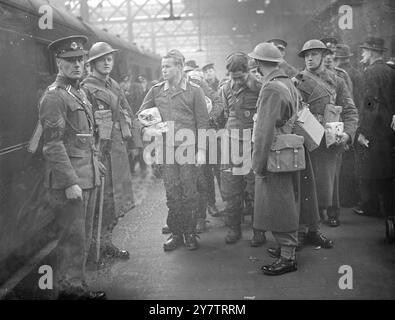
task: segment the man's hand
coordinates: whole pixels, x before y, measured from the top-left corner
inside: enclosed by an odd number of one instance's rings
[[[206,151],[201,149],[199,149],[196,156],[197,162],[196,160],[196,165],[198,166],[202,165],[206,163]]]
[[[395,132],[395,115],[393,115],[391,125],[392,130],[394,130]]]
[[[82,190],[78,184],[76,184],[74,185],[69,187],[65,189],[65,194],[67,199],[71,200],[74,199],[81,199],[82,201]]]
[[[107,169],[106,169],[105,165],[101,162],[99,160],[98,164],[98,168],[101,176],[104,176],[106,172]]]
[[[369,140],[367,140],[363,134],[359,134],[358,139],[358,143],[367,148],[369,147]]]
[[[346,133],[344,132],[340,135],[338,135],[338,139],[336,140],[336,144],[339,145],[344,145],[344,146],[348,144],[346,143],[350,140],[350,136]]]

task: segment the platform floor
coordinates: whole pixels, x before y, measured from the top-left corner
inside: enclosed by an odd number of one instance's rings
[[[200,235],[200,249],[196,251],[188,251],[184,246],[172,252],[163,252],[163,243],[168,237],[161,234],[161,229],[165,222],[167,212],[163,182],[149,174],[145,178],[134,176],[134,186],[137,202],[136,207],[120,220],[114,231],[113,240],[116,245],[127,250],[132,254],[129,261],[112,263],[97,273],[89,272],[90,282],[93,288],[107,291],[108,299],[281,299],[395,299],[395,244],[390,245],[385,242],[385,225],[383,220],[377,218],[361,217],[353,213],[351,209],[341,209],[341,226],[336,228],[322,226],[322,232],[334,241],[334,249],[321,249],[308,246],[297,254],[298,271],[277,277],[266,276],[261,273],[260,267],[273,261],[266,252],[266,248],[274,244],[272,236],[268,233],[268,241],[265,246],[258,248],[251,248],[248,243],[252,235],[251,222],[248,216],[243,224],[243,239],[234,245],[225,245],[224,238],[227,232],[222,218],[207,217],[208,231]],[[340,289],[339,284],[340,277],[339,268],[344,265],[350,266],[352,270],[352,289]],[[223,208],[222,202],[218,196],[218,207]]]

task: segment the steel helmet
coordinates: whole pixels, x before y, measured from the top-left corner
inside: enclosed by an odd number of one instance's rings
[[[325,51],[328,53],[332,53],[332,49],[331,51],[322,41],[315,39],[311,39],[313,40],[308,40],[303,46],[301,51],[300,51],[298,55],[303,58],[306,51],[316,49],[320,50]]]
[[[88,56],[89,57],[87,61],[87,62],[91,62],[105,55],[119,51],[120,50],[114,49],[107,43],[105,42],[97,42],[93,44],[89,51]]]
[[[263,42],[264,43],[260,43],[254,48],[253,52],[249,53],[248,56],[254,59],[262,61],[275,62],[279,63],[283,61],[283,59],[280,51],[273,43]]]

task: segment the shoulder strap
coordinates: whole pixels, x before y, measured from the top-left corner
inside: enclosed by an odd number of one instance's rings
[[[328,85],[320,78],[315,75],[306,69],[301,72],[302,75],[307,77],[315,81],[317,84],[318,85],[326,91],[331,98],[330,99],[334,98],[332,93],[328,87]]]

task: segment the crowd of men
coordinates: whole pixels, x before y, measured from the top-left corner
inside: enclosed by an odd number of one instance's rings
[[[215,217],[224,215],[228,232],[224,241],[230,245],[242,239],[241,224],[245,215],[251,215],[253,223],[252,247],[261,247],[266,241],[266,232],[271,231],[279,247],[268,249],[269,255],[275,258],[273,263],[261,267],[265,275],[279,275],[297,270],[296,251],[309,244],[329,249],[335,245],[320,230],[322,220],[333,227],[339,227],[341,202],[352,189],[359,197],[354,200],[355,212],[362,215],[393,215],[393,181],[394,173],[392,153],[395,125],[394,70],[383,60],[384,42],[381,38],[369,38],[361,45],[363,73],[350,65],[351,49],[332,38],[308,40],[301,48],[299,56],[306,64],[301,72],[284,60],[287,43],[279,38],[258,44],[250,53],[234,52],[226,58],[227,77],[218,80],[213,63],[209,63],[200,69],[194,60],[187,61],[181,52],[175,49],[168,52],[162,59],[162,81],[150,86],[144,76],[138,77],[142,87],[134,88],[126,78],[120,84],[110,77],[116,50],[104,42],[94,43],[85,61],[84,46],[88,39],[82,35],[55,40],[48,48],[55,54],[58,68],[57,80],[48,87],[40,100],[39,116],[42,129],[43,151],[46,167],[44,183],[49,193],[45,200],[54,211],[60,227],[57,268],[59,299],[105,299],[105,292],[90,292],[84,278],[86,263],[107,259],[129,259],[129,252],[118,248],[112,243],[111,235],[118,218],[134,207],[131,173],[137,160],[142,168],[144,146],[142,137],[153,130],[139,120],[141,114],[156,107],[163,123],[172,122],[175,130],[188,129],[195,133],[200,129],[224,130],[227,139],[252,155],[249,168],[235,163],[222,163],[223,149],[215,163],[208,163],[209,153],[207,145],[190,142],[196,153],[194,164],[169,161],[167,151],[159,170],[165,186],[168,211],[164,233],[171,233],[164,245],[164,251],[172,251],[183,245],[190,250],[199,249],[198,234],[206,231],[206,212]],[[306,106],[322,126],[334,119],[342,122],[344,130],[337,134],[334,143],[329,146],[325,135],[314,150],[308,150],[294,130],[299,111]],[[272,151],[278,155],[287,145],[302,152],[304,166],[281,170],[271,167]],[[226,208],[221,213],[216,206],[215,179]],[[186,142],[164,139],[164,149],[176,149]],[[356,167],[356,174],[350,173],[350,167]],[[247,130],[253,133],[247,137],[242,133]],[[140,98],[131,98],[137,91]],[[88,61],[89,69],[83,68]],[[164,131],[156,134],[166,136]]]

